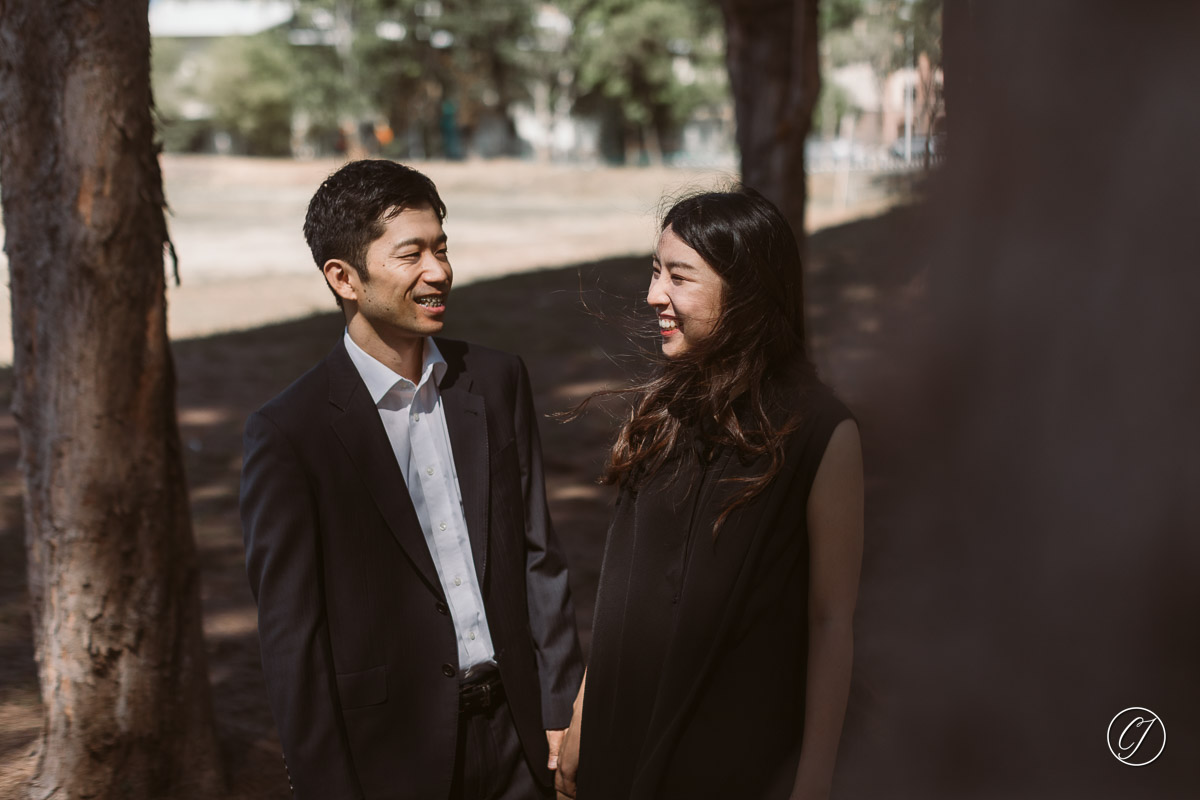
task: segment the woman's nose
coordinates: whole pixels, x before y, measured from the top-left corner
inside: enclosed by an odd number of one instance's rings
[[[654,307],[665,306],[669,304],[669,299],[665,291],[663,290],[661,281],[659,276],[652,277],[647,296],[647,303]]]

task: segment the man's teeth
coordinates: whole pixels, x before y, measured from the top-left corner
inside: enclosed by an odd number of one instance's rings
[[[672,319],[658,318],[659,326],[661,330],[673,330],[677,328],[676,321]]]
[[[436,307],[444,305],[443,297],[437,296],[428,296],[426,297],[419,298],[415,301],[421,305],[429,307]]]

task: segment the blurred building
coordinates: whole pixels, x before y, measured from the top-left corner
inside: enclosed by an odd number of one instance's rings
[[[941,103],[942,71],[932,68],[926,55],[921,53],[916,68],[902,68],[881,76],[877,74],[869,63],[861,62],[827,70],[823,78],[827,85],[835,86],[846,94],[849,104],[848,113],[842,115],[837,130],[837,137],[852,140],[862,146],[876,152],[891,148],[904,137],[908,110],[905,94],[911,92],[912,136],[923,143],[932,135],[938,121],[944,114]]]

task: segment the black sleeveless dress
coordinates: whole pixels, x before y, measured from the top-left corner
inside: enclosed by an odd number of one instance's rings
[[[808,554],[806,512],[808,493],[833,429],[852,414],[827,388],[815,383],[796,398],[802,409],[800,427],[788,438],[783,471],[755,501],[731,514],[715,539],[712,524],[736,488],[728,479],[762,473],[764,463],[744,463],[729,448],[667,465],[635,491],[621,492],[609,531],[597,597],[580,742],[579,800],[734,798],[740,800],[787,798],[799,759],[803,721],[807,644]]]

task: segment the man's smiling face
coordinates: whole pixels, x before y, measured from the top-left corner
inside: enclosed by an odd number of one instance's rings
[[[437,214],[429,206],[403,210],[385,223],[383,234],[369,245],[366,255],[368,280],[364,281],[356,273],[352,279],[358,310],[378,336],[386,341],[410,337],[424,337],[441,332],[452,278],[452,269],[448,258],[447,239]]]

